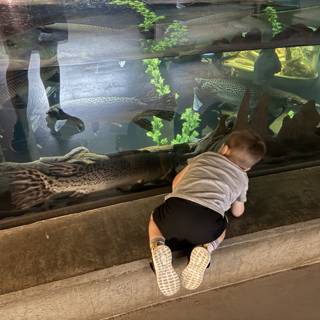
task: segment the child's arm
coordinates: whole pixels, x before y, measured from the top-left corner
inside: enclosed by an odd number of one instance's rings
[[[174,189],[181,180],[182,178],[185,174],[189,168],[189,165],[188,165],[176,175],[172,183],[172,188]]]
[[[234,203],[232,203],[230,210],[233,216],[235,217],[239,217],[244,213],[245,209],[245,203],[247,200],[248,182],[248,180],[247,180],[239,196]]]
[[[235,201],[231,206],[231,212],[234,217],[239,217],[244,213],[245,207],[244,202],[239,201]]]

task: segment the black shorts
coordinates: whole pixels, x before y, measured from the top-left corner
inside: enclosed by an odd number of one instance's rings
[[[213,210],[190,201],[184,199],[172,197],[168,199],[153,211],[153,219],[163,235],[167,240],[184,241],[189,243],[194,246],[211,242],[219,237],[227,227],[227,221],[225,217]]]

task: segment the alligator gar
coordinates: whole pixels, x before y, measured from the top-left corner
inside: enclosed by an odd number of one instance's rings
[[[90,163],[81,160],[73,162],[60,162],[54,161],[47,163],[47,169],[42,171],[27,166],[13,170],[9,173],[11,181],[10,187],[11,191],[11,199],[12,203],[16,209],[29,209],[38,205],[49,203],[55,199],[66,197],[75,198],[84,196],[99,191],[106,191],[133,186],[139,184],[144,184],[169,179],[170,174],[174,172],[177,158],[175,153],[164,151],[153,152],[145,151],[133,151],[116,154],[108,159],[96,160]]]
[[[171,94],[164,96],[160,98],[155,95],[151,94],[141,98],[131,97],[107,96],[102,96],[74,99],[75,100],[64,101],[61,106],[58,105],[51,107],[48,113],[49,118],[54,118],[57,120],[67,120],[72,116],[83,120],[86,127],[90,127],[88,123],[96,122],[119,123],[126,123],[133,122],[145,129],[152,130],[152,126],[149,120],[144,118],[148,116],[156,116],[168,121],[173,119],[176,104],[175,97]]]
[[[194,89],[197,96],[201,101],[204,99],[217,99],[224,103],[226,103],[235,107],[235,109],[239,107],[246,91],[248,88],[250,91],[250,107],[251,109],[255,108],[258,100],[262,93],[268,94],[273,100],[270,106],[270,111],[276,115],[282,112],[284,108],[289,107],[301,106],[308,102],[307,100],[299,96],[289,92],[267,86],[263,87],[251,84],[245,84],[233,79],[217,78],[209,79],[197,78],[196,82],[198,86]]]
[[[116,29],[109,27],[95,25],[76,23],[53,23],[55,24],[46,25],[45,24],[44,29],[46,29],[54,31],[56,30],[61,31],[76,32],[83,33],[117,33],[119,34],[124,32],[125,31],[134,30],[132,31],[136,30],[132,28],[131,29],[127,28],[128,29]]]

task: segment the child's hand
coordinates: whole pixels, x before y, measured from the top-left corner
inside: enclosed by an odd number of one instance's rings
[[[239,217],[243,214],[245,209],[244,202],[236,201],[231,205],[231,209],[230,210],[234,217]]]

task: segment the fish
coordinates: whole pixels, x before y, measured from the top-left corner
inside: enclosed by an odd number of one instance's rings
[[[66,32],[70,31],[77,32],[97,32],[118,31],[117,29],[99,26],[75,23],[66,23],[66,17],[74,19],[83,18],[83,13],[79,10],[80,6],[87,6],[91,1],[73,0],[71,4],[67,4],[66,1],[48,0],[1,0],[0,3],[1,7],[0,14],[0,40],[7,40],[14,36],[22,36],[27,32],[32,32],[40,30],[44,28],[53,32],[58,31]]]
[[[101,33],[117,33],[119,34],[124,32],[125,31],[129,31],[129,28],[123,29],[118,29],[102,26],[86,24],[70,23],[55,23],[53,24],[48,24],[43,27],[44,29],[52,32],[59,31],[86,33],[90,33],[94,34]],[[131,30],[135,30],[132,27]]]
[[[208,105],[212,100],[216,101],[217,97],[221,102],[225,103],[234,108],[236,112],[241,103],[243,96],[248,88],[250,91],[250,98],[249,109],[254,109],[262,93],[268,94],[271,98],[271,101],[268,110],[274,117],[279,116],[282,112],[288,108],[292,108],[301,106],[308,102],[307,100],[290,92],[270,87],[271,86],[260,86],[249,83],[245,83],[234,79],[220,78],[205,79],[203,78],[196,78],[197,87],[195,89],[195,93],[200,101]]]
[[[227,103],[231,105],[239,106],[246,91],[247,87],[238,81],[224,78],[211,78],[213,79],[196,78],[195,81],[197,85],[194,91],[200,101],[204,100],[206,98],[214,97],[219,99],[223,102]]]
[[[205,43],[208,41],[214,42],[224,39],[230,40],[239,35],[249,32],[254,29],[258,29],[262,32],[267,32],[269,27],[267,23],[260,19],[248,15],[248,11],[242,10],[237,11],[218,13],[183,21],[179,21],[180,23],[188,28],[188,37],[189,41],[199,43]]]
[[[171,181],[175,172],[175,167],[179,161],[176,152],[160,151],[154,152],[137,150],[135,151],[126,151],[111,155],[106,159],[101,159],[97,158],[95,161],[87,162],[80,160],[72,162],[60,161],[46,161],[47,168],[45,172],[27,165],[24,169],[22,164],[15,170],[9,171],[10,188],[12,205],[18,210],[27,210],[39,205],[46,205],[55,200],[61,198],[65,198],[76,199],[100,191],[106,191],[149,184],[158,181]]]
[[[281,71],[282,66],[278,56],[274,49],[262,49],[257,59],[254,64],[253,78],[253,82],[258,85],[268,85],[272,79],[273,79],[275,74]]]
[[[183,21],[181,21],[183,24],[188,26],[197,25],[203,26],[204,25],[210,24],[214,25],[220,23],[232,21],[237,21],[241,19],[241,18],[245,18],[248,14],[248,12],[239,10],[240,11],[220,12],[216,13],[207,15],[205,15],[195,18]]]
[[[174,95],[170,94],[162,97],[157,96],[152,93],[148,93],[147,95],[141,98],[132,97],[106,96],[88,97],[65,101],[60,106],[60,104],[50,107],[46,121],[51,122],[50,126],[52,127],[52,122],[60,120],[65,120],[71,117],[81,119],[86,127],[93,127],[93,122],[106,123],[128,123],[133,122],[148,131],[152,130],[152,124],[146,117],[156,116],[164,120],[171,121],[175,113],[176,101]]]

